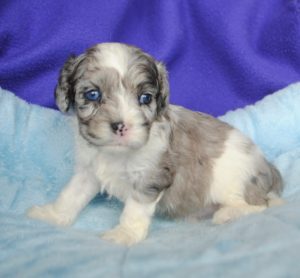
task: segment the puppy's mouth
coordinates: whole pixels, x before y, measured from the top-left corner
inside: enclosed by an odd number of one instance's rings
[[[117,150],[134,149],[138,149],[145,145],[148,139],[148,127],[142,125],[143,130],[138,129],[137,131],[131,130],[126,131],[123,133],[110,132],[112,133],[108,136],[105,137],[87,130],[80,129],[80,132],[84,139],[90,143],[90,144],[100,148],[113,149]]]

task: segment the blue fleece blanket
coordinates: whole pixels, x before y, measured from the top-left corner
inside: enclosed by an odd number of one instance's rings
[[[149,236],[144,242],[129,248],[115,245],[100,239],[98,234],[114,226],[118,221],[122,206],[118,201],[99,196],[84,210],[73,227],[67,228],[58,228],[38,221],[27,219],[24,214],[25,210],[35,204],[42,204],[53,200],[72,174],[73,168],[73,131],[67,117],[54,110],[28,104],[11,93],[0,89],[0,277],[172,277],[300,277],[300,112],[300,82],[265,98],[253,106],[227,113],[222,119],[236,126],[253,139],[262,149],[268,158],[275,163],[282,173],[286,186],[284,193],[286,204],[280,207],[271,208],[260,214],[248,216],[236,222],[220,226],[211,225],[210,220],[193,223],[155,218]]]

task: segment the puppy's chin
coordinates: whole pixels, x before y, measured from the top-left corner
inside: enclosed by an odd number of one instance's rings
[[[110,144],[102,145],[101,148],[103,151],[108,152],[113,154],[124,153],[128,153],[133,151],[138,150],[144,146],[144,144],[140,144],[136,143],[135,144],[131,143],[132,144],[125,144],[127,145],[121,144]]]

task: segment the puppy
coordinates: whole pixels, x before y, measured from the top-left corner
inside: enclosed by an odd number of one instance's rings
[[[102,235],[103,239],[130,246],[146,238],[152,216],[156,212],[172,217],[188,217],[200,215],[206,208],[216,207],[212,221],[217,224],[225,223],[246,215],[263,211],[271,204],[279,201],[283,186],[280,174],[264,157],[258,148],[247,138],[231,126],[205,114],[190,111],[181,107],[169,104],[169,89],[167,72],[163,64],[135,47],[117,43],[104,43],[96,45],[77,57],[71,57],[63,67],[56,90],[56,102],[61,111],[66,112],[71,108],[78,133],[76,137],[76,163],[75,174],[54,203],[43,206],[36,206],[27,211],[30,217],[65,226],[72,224],[76,217],[97,193],[105,191],[125,203],[119,225]]]

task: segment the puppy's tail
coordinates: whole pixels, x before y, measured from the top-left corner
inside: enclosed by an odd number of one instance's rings
[[[272,185],[270,191],[267,195],[267,199],[268,207],[279,206],[283,204],[284,204],[284,200],[280,197],[282,193],[284,185],[283,186],[283,181],[280,173],[274,166],[270,164],[270,168],[272,176]]]

